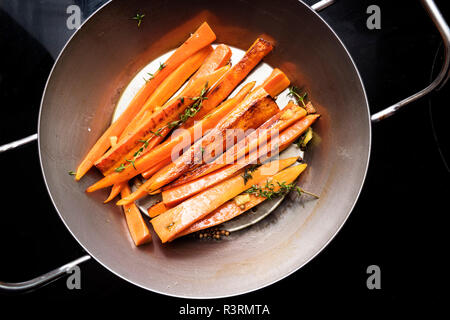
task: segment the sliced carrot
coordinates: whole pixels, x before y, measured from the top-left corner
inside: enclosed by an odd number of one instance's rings
[[[151,114],[156,107],[160,107],[169,100],[188,79],[202,64],[208,56],[213,52],[213,48],[210,46],[206,46],[187,59],[160,84],[149,98],[133,120],[128,125],[121,135],[119,141],[136,129],[146,114]]]
[[[188,82],[190,83],[200,77],[207,75],[229,63],[232,53],[231,49],[227,45],[221,44],[215,48],[213,52],[211,52],[204,62],[197,71]]]
[[[272,72],[270,76],[266,79],[262,85],[262,86],[273,98],[289,86],[290,82],[290,81],[287,77],[280,69],[276,68],[272,71]]]
[[[148,209],[148,215],[152,218],[153,218],[161,214],[166,211],[167,211],[168,208],[166,206],[163,202],[159,202]]]
[[[124,213],[130,234],[136,246],[138,246],[150,242],[152,238],[146,223],[143,218],[137,206],[133,203],[123,206]],[[130,193],[130,187],[126,183],[121,192],[121,197],[127,197]]]
[[[216,82],[230,67],[225,66],[210,74],[196,80],[180,94],[180,96],[172,99],[168,102],[159,110],[152,113],[148,118],[144,119],[137,129],[129,135],[123,138],[116,146],[112,148],[99,159],[95,164],[98,169],[107,174],[128,161],[133,158],[137,151],[146,144],[143,142],[161,133],[159,132],[170,123],[179,119],[180,115],[184,112],[185,109],[194,103],[194,99],[200,95],[203,89],[208,88]]]
[[[238,205],[234,199],[230,200],[209,214],[204,218],[196,222],[176,236],[176,238],[201,230],[215,226],[230,220],[236,217],[252,208],[266,200],[267,198],[251,194],[249,196],[249,201],[244,204]],[[301,164],[285,169],[265,181],[259,182],[258,186],[264,189],[267,180],[274,185],[273,191],[278,191],[280,187],[279,187],[278,183],[283,183],[288,184],[293,183],[302,172],[306,169],[307,165],[305,164]]]
[[[195,143],[185,152],[181,156],[170,163],[155,174],[130,196],[119,201],[118,205],[125,203],[134,201],[142,197],[147,193],[160,188],[171,182],[185,172],[197,162],[214,156],[215,151],[222,152],[225,148],[230,146],[229,140],[237,138],[230,129],[240,129],[244,131],[250,128],[256,128],[278,111],[278,107],[271,97],[261,88],[255,92],[252,92],[249,96],[220,123],[216,127],[213,131]],[[254,97],[258,97],[257,101]]]
[[[273,141],[268,142],[269,133],[257,135],[251,140],[237,149],[238,152],[233,148],[228,149],[223,155],[221,161],[217,163],[216,167],[220,167],[225,166],[222,169],[216,170],[197,179],[188,182],[184,184],[167,189],[162,192],[163,201],[167,206],[172,207],[186,199],[217,183],[226,179],[235,174],[240,170],[249,164],[255,164],[258,159],[264,160],[268,157],[273,156],[272,153],[277,151],[278,145],[283,144],[283,147],[289,141],[291,143],[304,132],[306,128],[302,127],[301,129],[294,127],[290,131],[289,128],[284,131],[278,136],[272,137]],[[304,112],[299,112],[296,117],[290,117],[286,122],[286,126],[299,119],[303,118],[306,114],[303,108],[297,107]],[[289,114],[284,108],[282,112],[285,116]],[[232,159],[231,164],[227,164],[227,159]],[[296,130],[295,134],[291,133]],[[249,154],[245,157],[246,152]]]
[[[277,132],[280,132],[296,121],[306,116],[306,111],[302,108],[290,101],[285,108],[268,120],[258,128],[258,130],[248,135],[245,139],[238,143],[212,162],[206,163],[186,173],[175,181],[165,187],[166,188],[173,188],[179,186],[215,171],[223,167],[228,164],[235,162],[240,158],[247,154],[256,148],[261,148],[267,140],[271,138],[271,135]]]
[[[96,183],[87,189],[88,192],[92,192],[120,182],[126,181],[139,174],[144,172],[143,176],[146,180],[163,167],[170,163],[172,151],[177,145],[183,148],[192,143],[196,137],[194,133],[200,131],[204,134],[210,129],[214,128],[225,116],[238,106],[252,88],[255,83],[248,83],[233,99],[229,99],[214,110],[206,117],[187,130],[184,130],[182,134],[170,139],[136,160],[135,167],[127,166],[122,172],[114,172]]]
[[[226,73],[222,79],[211,89],[207,96],[208,98],[202,106],[201,110],[195,116],[184,123],[182,127],[187,128],[193,125],[194,122],[202,118],[228,96],[236,87],[267,54],[272,51],[273,46],[270,42],[260,38],[258,38],[247,51],[242,59]]]
[[[75,179],[79,181],[101,156],[106,152],[110,145],[109,141],[109,137],[114,136],[120,136],[122,132],[139,111],[147,99],[161,83],[165,79],[183,62],[190,56],[199,50],[213,42],[216,38],[214,33],[206,22],[205,22],[191,35],[189,39],[184,42],[168,59],[164,64],[165,67],[155,73],[154,78],[147,82],[137,93],[121,116],[107,129],[90,150],[77,168]]]
[[[125,182],[121,182],[123,183],[115,184],[114,184],[111,190],[110,194],[106,200],[105,199],[104,203],[108,203],[121,193],[121,191],[125,185],[127,183]]]
[[[177,234],[183,231],[191,225],[204,217],[216,209],[224,203],[238,195],[253,185],[263,180],[281,170],[293,164],[298,159],[295,157],[290,159],[279,160],[263,165],[253,172],[252,177],[245,184],[241,176],[233,177],[183,202],[177,206],[167,211],[151,220],[154,229],[163,243],[173,240]]]

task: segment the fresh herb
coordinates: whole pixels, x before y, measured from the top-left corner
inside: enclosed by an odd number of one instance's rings
[[[139,28],[145,16],[145,14],[141,14],[137,13],[136,16],[135,16],[130,19],[136,20],[137,21],[137,25]]]
[[[166,64],[160,62],[160,65],[158,69],[160,71],[166,67]]]
[[[198,112],[201,108],[203,101],[208,99],[205,95],[206,95],[208,86],[208,82],[207,81],[199,96],[195,97],[192,97],[191,100],[195,101],[193,105],[187,108],[184,112],[180,117],[180,119],[172,122],[168,124],[168,128],[173,128],[185,122],[190,118],[194,117]],[[183,101],[184,103],[184,98],[182,97],[183,99],[182,103]]]
[[[158,136],[162,137],[161,133],[162,129],[163,128],[159,128],[156,132],[154,132],[150,130],[150,133],[155,134],[153,135]],[[146,141],[147,143],[148,146],[148,141]]]
[[[275,190],[275,185],[267,179],[265,186],[261,187],[257,185],[253,185],[251,188],[244,192],[269,199],[272,199],[277,197],[286,195],[288,193],[292,190],[297,188],[295,184],[295,183],[286,184],[285,182],[279,183],[281,182],[277,182],[278,186],[278,190]]]
[[[301,150],[305,150],[307,145],[311,140],[313,137],[313,131],[311,127],[309,127],[305,133],[301,136],[298,139],[295,143]]]
[[[305,190],[297,186],[296,189],[296,190],[300,197],[301,196],[303,192],[304,193],[314,197],[318,199],[319,197],[319,196],[311,192]]]
[[[306,106],[305,101],[307,97],[307,93],[306,92],[302,93],[300,89],[298,87],[292,86],[289,89],[289,91],[288,96],[289,96],[295,99],[299,105],[301,103],[303,106],[304,107]]]
[[[125,169],[125,165],[122,163],[119,167],[115,169],[115,172],[121,172]]]
[[[137,141],[143,143],[143,147],[146,148],[147,147],[149,143],[149,139],[147,140],[146,140],[141,139]]]
[[[149,78],[148,79],[144,78],[143,78],[146,83],[154,78],[154,74],[153,74],[149,72],[147,73],[149,76]]]
[[[205,151],[205,148],[203,147],[200,148],[202,153],[206,152]]]
[[[180,103],[184,103],[184,97],[180,97],[179,100],[182,102]]]
[[[136,157],[135,155],[134,159],[131,160],[127,159],[125,160],[130,163],[131,163],[135,170],[136,169],[137,170],[135,166],[135,163]]]
[[[255,171],[257,168],[257,166],[255,165],[251,166],[246,167],[242,176],[244,181],[244,186],[248,181],[249,180],[253,178],[253,177],[251,173]]]
[[[72,176],[76,175],[77,174],[73,171],[68,171],[68,174]]]

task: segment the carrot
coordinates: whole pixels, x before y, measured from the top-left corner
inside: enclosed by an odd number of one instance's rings
[[[210,173],[219,169],[243,156],[258,147],[260,148],[276,131],[280,132],[299,119],[303,118],[306,114],[305,110],[292,102],[289,102],[285,108],[268,120],[258,128],[258,130],[250,134],[243,140],[232,147],[219,157],[210,163],[206,163],[186,173],[175,181],[165,187],[166,189],[176,187]]]
[[[195,33],[178,48],[168,59],[164,64],[164,68],[154,73],[154,78],[146,83],[137,93],[121,116],[115,121],[110,126],[97,141],[87,154],[78,167],[75,178],[79,181],[101,156],[106,152],[109,147],[109,137],[114,136],[119,136],[139,111],[142,106],[147,99],[161,83],[170,74],[183,62],[191,55],[213,42],[216,38],[214,33],[206,22],[197,29]]]
[[[111,185],[115,183],[126,181],[145,171],[143,176],[146,180],[152,175],[163,167],[170,163],[172,151],[176,146],[184,147],[192,143],[195,137],[194,132],[200,131],[204,133],[211,129],[242,101],[254,85],[254,83],[249,83],[233,98],[226,101],[210,113],[209,116],[198,122],[192,127],[185,131],[181,134],[165,142],[135,161],[135,168],[132,166],[127,166],[122,172],[114,172],[96,183],[87,189],[89,193]]]
[[[148,228],[137,206],[133,203],[122,206],[125,214],[126,220],[130,234],[136,246],[138,246],[150,242],[152,238]],[[131,193],[130,188],[128,184],[125,185],[121,192],[121,197],[126,197]]]
[[[184,123],[182,127],[187,128],[193,125],[194,122],[202,118],[228,96],[234,89],[267,54],[272,51],[273,46],[270,42],[260,38],[258,38],[247,51],[242,59],[226,73],[222,79],[213,87],[207,95],[208,100],[206,100],[201,109],[195,116]]]
[[[298,159],[295,157],[290,159],[279,160],[263,165],[253,172],[252,177],[245,184],[241,176],[233,177],[183,202],[177,206],[152,219],[151,222],[155,231],[161,239],[163,243],[173,240],[177,234],[181,232],[197,221],[201,219],[216,209],[224,203],[238,195],[253,185],[274,174],[275,170],[279,171],[293,164]],[[272,171],[270,173],[265,171]],[[271,167],[273,170],[269,170]]]
[[[169,99],[186,81],[202,64],[208,56],[213,52],[213,48],[210,46],[206,46],[187,59],[160,84],[149,98],[133,120],[128,125],[121,135],[119,141],[123,139],[128,134],[137,128],[140,123],[145,116],[152,113],[156,107],[161,106],[169,100]]]
[[[163,201],[167,206],[171,207],[211,186],[230,177],[249,164],[256,163],[257,158],[264,158],[278,149],[276,146],[282,142],[283,146],[288,142],[292,142],[305,131],[306,127],[299,130],[295,127],[297,130],[296,134],[292,134],[292,130],[286,130],[286,133],[282,132],[279,136],[274,137],[272,141],[268,142],[267,139],[270,135],[266,134],[255,135],[254,139],[246,143],[246,145],[237,148],[243,153],[238,153],[233,161],[238,161],[232,164],[226,164],[226,159],[231,159],[235,154],[234,148],[230,148],[223,155],[221,161],[217,163],[216,167],[221,167],[226,166],[222,169],[216,170],[197,179],[188,182],[184,184],[167,189],[162,192]],[[286,121],[286,126],[297,120],[302,118],[307,114],[303,108],[297,107],[304,112],[299,112],[297,116],[289,118],[289,121]],[[240,160],[237,159],[245,155],[247,150],[248,155]],[[287,110],[284,115],[290,114]],[[264,152],[262,150],[266,144]],[[282,114],[286,108],[281,111]],[[216,161],[221,159],[219,157]]]
[[[224,119],[218,124],[214,130],[194,144],[178,158],[170,163],[155,174],[130,196],[119,201],[117,204],[120,205],[134,201],[142,197],[147,193],[160,188],[174,180],[194,165],[200,155],[204,160],[210,156],[213,157],[216,150],[222,152],[224,148],[230,145],[229,141],[236,138],[229,129],[240,129],[244,131],[250,128],[255,128],[278,111],[278,107],[271,97],[261,88],[252,93],[234,110]]]
[[[235,199],[230,200],[209,214],[204,218],[196,222],[176,236],[176,238],[201,230],[215,226],[230,220],[254,207],[267,199],[267,198],[251,194],[248,196],[248,202],[239,205]],[[268,179],[257,184],[259,187],[264,189],[267,180],[274,185],[273,191],[278,191],[280,187],[279,187],[278,183],[283,183],[288,184],[293,183],[302,172],[306,169],[307,165],[305,164],[301,164],[287,168]]]
[[[121,182],[123,183],[114,184],[111,190],[110,194],[106,200],[105,199],[104,203],[108,203],[121,193],[121,191],[125,185],[127,183],[125,182]]]
[[[123,164],[127,164],[127,160],[133,159],[136,153],[140,148],[145,147],[145,141],[159,134],[161,130],[172,122],[179,119],[180,115],[184,112],[186,108],[193,104],[203,90],[207,89],[217,81],[230,67],[223,67],[206,76],[197,79],[178,96],[172,99],[168,102],[159,110],[152,113],[147,119],[143,120],[137,129],[131,134],[125,137],[116,146],[112,148],[99,159],[95,164],[98,169],[107,174],[108,174]]]
[[[190,137],[190,143],[194,142],[195,132],[201,131],[202,135],[212,128],[243,100],[254,86],[255,82],[250,82],[243,87],[234,97],[225,101],[192,127],[186,130],[183,129],[173,132],[171,139],[177,139],[174,141],[168,141],[165,146],[168,152],[161,150],[160,154],[166,154],[167,158],[172,152],[173,146],[178,145],[181,149],[187,146],[189,144],[182,141],[188,141],[188,139],[184,139],[183,137]],[[146,180],[155,172],[153,168],[141,174]],[[182,134],[181,138],[178,136]]]
[[[227,45],[221,44],[215,48],[213,52],[211,52],[204,62],[197,71],[188,82],[191,83],[198,78],[207,75],[229,63],[232,53],[231,49]]]
[[[267,92],[273,97],[277,95],[289,86],[290,82],[286,75],[279,69],[275,68],[272,72],[270,76],[266,79],[262,85],[266,91]]]
[[[148,209],[148,215],[152,218],[157,216],[161,214],[166,211],[168,209],[163,202],[158,202],[160,203],[157,203]]]

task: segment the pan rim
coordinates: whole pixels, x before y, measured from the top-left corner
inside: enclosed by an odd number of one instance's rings
[[[342,222],[328,240],[310,257],[298,266],[276,278],[262,284],[257,287],[240,292],[236,292],[223,295],[211,296],[193,296],[169,293],[147,287],[130,279],[114,270],[90,252],[90,251],[74,234],[56,205],[46,178],[46,174],[44,170],[43,161],[41,150],[41,127],[42,111],[47,90],[50,81],[53,73],[62,55],[71,41],[84,25],[100,11],[113,2],[113,0],[109,0],[92,13],[69,38],[57,56],[49,74],[42,94],[38,118],[38,148],[39,160],[41,171],[47,191],[54,208],[68,231],[84,250],[88,254],[97,262],[110,272],[122,279],[140,288],[163,295],[176,298],[195,299],[218,299],[238,296],[258,291],[284,279],[301,269],[323,251],[339,232],[348,219],[354,208],[358,200],[367,177],[371,153],[372,137],[372,130],[369,105],[364,83],[357,67],[353,59],[345,45],[330,25],[314,10],[302,0],[297,0],[299,4],[304,6],[321,20],[342,47],[347,55],[359,80],[362,90],[367,111],[368,129],[368,151],[363,175],[361,184],[355,198]]]

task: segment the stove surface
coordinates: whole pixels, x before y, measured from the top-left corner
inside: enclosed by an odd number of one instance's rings
[[[406,107],[394,117],[373,125],[373,141],[371,162],[365,185],[353,213],[335,239],[314,259],[299,271],[270,287],[238,297],[203,302],[171,298],[142,290],[113,275],[93,260],[81,265],[82,290],[68,290],[62,278],[35,292],[17,295],[0,294],[0,305],[3,309],[47,300],[65,302],[76,300],[80,302],[133,300],[160,308],[171,318],[177,317],[180,306],[185,304],[219,306],[226,304],[268,304],[273,317],[287,316],[297,311],[300,303],[309,306],[315,302],[355,302],[380,307],[427,297],[440,301],[436,289],[446,275],[443,260],[443,217],[449,213],[447,199],[449,187],[448,151],[449,145],[448,112],[448,84],[443,89]],[[340,0],[320,13],[341,38],[353,57],[364,81],[372,114],[425,87],[442,62],[441,40],[419,1]],[[42,91],[55,58],[73,31],[67,28],[67,7],[74,4],[80,6],[83,20],[107,1],[100,0],[8,0],[0,2],[0,98],[2,109],[0,120],[0,145],[35,133]],[[84,252],[59,219],[48,196],[40,169],[36,142],[17,150],[0,155],[0,165],[2,169],[3,216],[0,237],[2,260],[0,264],[0,279],[6,281],[21,281],[31,278],[81,256]],[[369,30],[366,26],[366,8],[373,3],[381,8],[381,30]],[[381,268],[381,290],[367,290],[367,267],[374,264]],[[448,21],[450,16],[442,1],[435,1]],[[280,301],[280,292],[286,293]],[[19,191],[25,188],[28,194]]]

